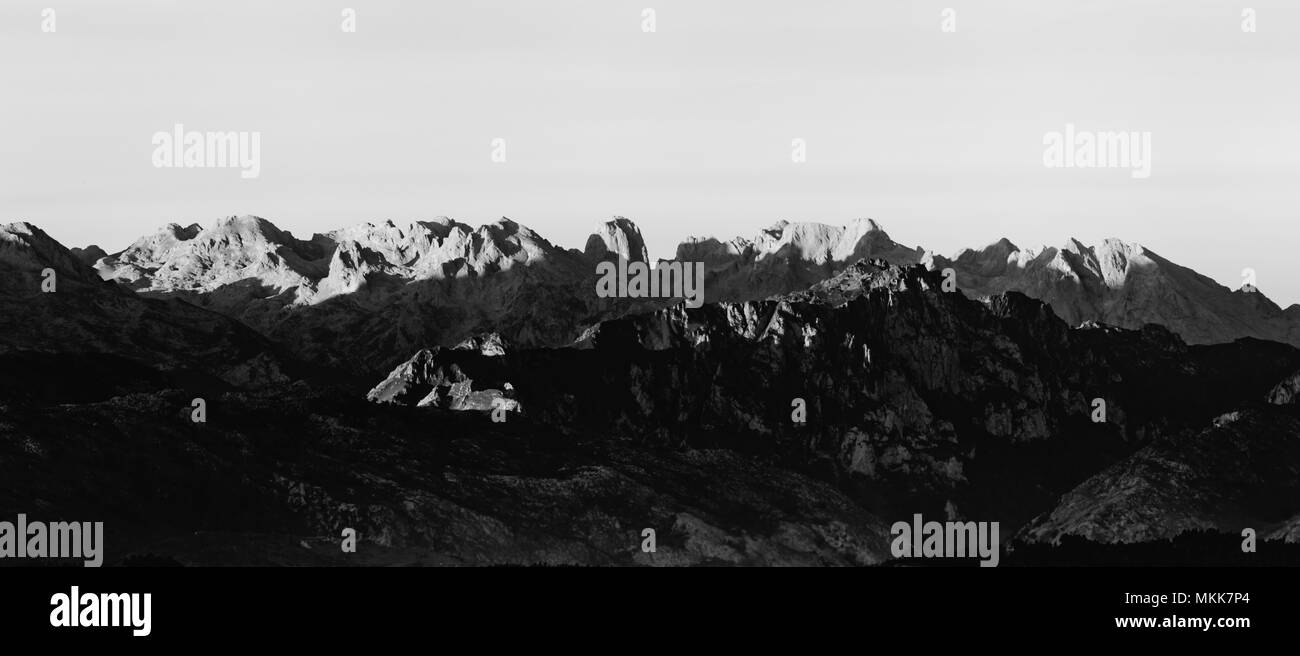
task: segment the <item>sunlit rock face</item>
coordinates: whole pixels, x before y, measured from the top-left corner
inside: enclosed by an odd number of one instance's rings
[[[304,373],[284,349],[236,320],[177,300],[146,298],[122,286],[103,281],[84,260],[35,226],[23,222],[0,226],[0,356],[11,358],[0,374],[0,385],[11,395],[39,398],[104,398],[123,391],[185,381],[208,388],[236,385],[252,388],[288,383],[292,373]],[[32,367],[28,362],[48,355],[61,358],[57,367]]]
[[[476,228],[445,217],[427,221],[374,221],[300,239],[259,217],[223,218],[209,227],[169,225],[118,253],[103,256],[89,248],[74,256],[92,263],[100,275],[146,295],[178,297],[237,319],[309,360],[353,366],[370,375],[393,368],[404,354],[431,346],[450,346],[479,333],[494,332],[521,346],[561,346],[575,342],[600,321],[674,305],[673,298],[600,298],[596,293],[596,264],[607,261],[651,262],[640,230],[632,221],[618,216],[598,226],[581,251],[557,247],[527,227],[505,218]],[[1022,250],[1005,238],[981,250],[963,250],[950,258],[895,243],[875,220],[860,219],[843,226],[782,221],[752,237],[730,239],[692,238],[680,245],[672,260],[705,267],[703,295],[705,302],[742,302],[806,290],[861,260],[877,258],[898,265],[921,263],[934,270],[953,269],[959,291],[978,300],[1013,290],[1048,303],[1068,324],[1138,328],[1151,323],[1166,326],[1193,344],[1228,342],[1246,336],[1300,345],[1300,306],[1281,310],[1253,286],[1232,291],[1141,246],[1111,239],[1094,248],[1071,239],[1063,247]]]
[[[978,299],[1013,290],[1047,302],[1070,325],[1092,322],[1136,329],[1148,324],[1163,325],[1193,344],[1223,343],[1247,336],[1300,345],[1300,305],[1284,311],[1252,286],[1233,291],[1192,270],[1169,261],[1142,245],[1109,238],[1094,248],[1071,238],[1064,246],[1024,251],[1005,238],[980,250],[965,249],[951,258],[928,254],[921,260],[933,270],[954,269],[960,290]]]

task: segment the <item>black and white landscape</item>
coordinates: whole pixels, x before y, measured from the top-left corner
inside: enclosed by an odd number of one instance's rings
[[[1230,289],[1157,253],[1160,246],[1119,241],[1024,250],[1005,239],[947,256],[895,243],[874,220],[839,226],[780,222],[749,237],[687,239],[673,261],[704,264],[702,307],[677,298],[601,298],[596,292],[600,262],[645,263],[642,231],[624,217],[598,225],[582,249],[561,247],[509,218],[475,228],[451,219],[368,222],[301,239],[254,215],[195,225],[168,225],[113,254],[91,244],[69,249],[29,222],[0,226],[0,494],[0,516],[104,521],[107,564],[351,564],[826,565],[939,564],[890,552],[896,521],[998,522],[1004,564],[1162,563],[1227,564],[1295,563],[1300,527],[1300,305],[1281,309],[1256,288]],[[359,537],[355,553],[340,550],[341,533],[350,527]],[[653,553],[644,549],[646,528],[656,535]],[[1242,552],[1247,528],[1259,545]]]
[[[1043,578],[1037,570],[933,585],[888,576],[948,576],[951,567],[1300,566],[1300,200],[1293,181],[1300,169],[1300,5],[1276,0],[911,2],[404,0],[64,0],[0,5],[0,566],[218,566],[861,566],[887,592],[865,610],[882,627],[905,615],[919,628],[960,618],[1013,632],[1054,621],[1072,629],[1134,612],[1127,595],[1194,594],[1167,611],[1188,618],[1211,588],[1253,593],[1237,568],[1220,579],[1134,578],[1130,568],[1098,583],[1086,569]],[[118,584],[62,567],[9,598],[52,602],[51,627],[77,634],[79,594],[158,594],[159,632],[182,632],[166,611],[189,599],[297,629],[286,608],[319,625],[332,595],[400,600],[368,570],[295,581],[239,571],[215,584],[132,568]],[[426,629],[397,601],[351,627]],[[545,604],[582,618],[576,607],[475,582],[466,587],[525,602],[512,621]],[[448,604],[478,610],[440,571],[425,585]],[[609,594],[566,583],[600,604],[621,594],[650,609],[633,586]],[[252,599],[238,575],[290,598]]]

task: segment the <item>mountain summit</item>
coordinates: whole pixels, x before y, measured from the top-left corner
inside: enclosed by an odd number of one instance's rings
[[[534,231],[506,217],[476,228],[443,216],[429,221],[372,221],[299,240],[260,216],[231,216],[208,226],[170,224],[119,252],[96,259],[98,274],[146,295],[177,297],[238,319],[273,339],[291,342],[305,357],[332,359],[338,350],[368,369],[389,366],[397,355],[435,346],[451,346],[479,333],[496,332],[517,345],[556,346],[571,343],[601,320],[671,305],[671,300],[598,299],[594,294],[595,264],[605,260],[649,261],[642,233],[632,220],[618,216],[596,227],[582,251],[557,247]],[[981,249],[965,249],[949,258],[897,243],[873,219],[859,219],[842,226],[781,221],[752,236],[729,239],[691,238],[679,245],[673,261],[704,263],[706,302],[741,302],[806,290],[862,260],[878,259],[897,265],[923,264],[933,270],[954,269],[960,291],[979,300],[1014,290],[1044,301],[1070,325],[1093,323],[1136,329],[1152,322],[1166,326],[1193,344],[1226,342],[1251,337],[1300,345],[1300,305],[1284,311],[1256,290],[1233,291],[1138,244],[1109,238],[1095,247],[1072,238],[1060,246],[1024,250],[1005,237]]]
[[[104,281],[70,250],[30,223],[0,225],[0,394],[64,400],[102,398],[150,385],[177,384],[181,381],[201,387],[237,385],[247,389],[287,382],[284,372],[297,367],[263,336],[236,320],[180,301],[147,298],[119,285]],[[57,366],[32,367],[27,363],[41,357],[62,358]]]
[[[616,217],[601,226],[598,231],[590,236],[586,244],[585,253],[590,259],[600,259],[611,256],[630,262],[648,262],[647,250],[639,228],[631,220],[621,217]]]
[[[969,296],[983,298],[1015,290],[1048,303],[1059,316],[1074,326],[1090,321],[1134,329],[1153,323],[1167,326],[1192,344],[1229,342],[1244,336],[1300,345],[1300,306],[1284,311],[1261,294],[1234,291],[1190,269],[1172,262],[1142,245],[1109,238],[1094,248],[1071,238],[1061,247],[1025,251],[1004,239],[979,251],[966,249],[949,258],[928,254],[923,262],[932,269],[952,268],[956,272],[958,287]]]
[[[712,238],[692,238],[678,247],[675,259],[681,261],[703,261],[706,268],[705,296],[710,302],[751,300],[804,289],[835,274],[846,266],[861,259],[880,258],[896,264],[912,264],[918,262],[924,251],[899,245],[872,219],[858,219],[845,226],[781,221],[751,238],[735,238],[724,243]]]

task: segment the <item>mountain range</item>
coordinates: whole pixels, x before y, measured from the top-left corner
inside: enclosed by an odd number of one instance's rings
[[[261,217],[224,217],[208,228],[171,224],[112,255],[95,246],[72,252],[102,276],[148,297],[177,298],[228,315],[312,361],[345,364],[371,372],[391,367],[393,355],[430,346],[449,346],[490,331],[519,346],[559,346],[571,343],[599,321],[668,305],[654,299],[602,299],[593,294],[594,263],[603,259],[648,260],[644,240],[636,224],[619,216],[599,226],[582,251],[555,246],[535,232],[507,218],[476,228],[451,220],[366,223],[300,240]],[[1245,336],[1300,345],[1300,304],[1282,310],[1254,287],[1231,290],[1142,246],[1110,238],[1094,248],[1070,238],[1064,247],[1023,250],[1004,238],[980,250],[967,249],[948,257],[894,242],[874,220],[865,219],[843,226],[780,222],[752,237],[727,240],[690,238],[679,246],[673,260],[705,263],[705,302],[756,300],[808,288],[864,258],[955,272],[958,290],[978,300],[1013,290],[1046,302],[1071,326],[1093,322],[1136,330],[1149,323],[1163,325],[1193,344],[1225,343]]]
[[[1007,241],[947,258],[896,243],[872,220],[841,227],[780,223],[750,239],[686,241],[674,259],[705,263],[705,305],[694,309],[675,299],[599,299],[594,292],[596,263],[612,260],[649,261],[639,229],[619,217],[599,227],[582,250],[562,249],[508,219],[475,229],[453,221],[365,224],[301,240],[257,217],[230,217],[209,227],[171,225],[117,253],[65,247],[29,223],[0,227],[0,478],[0,511],[103,518],[116,528],[120,560],[158,559],[185,564],[340,564],[327,547],[342,527],[359,528],[371,564],[528,563],[641,564],[879,564],[889,561],[888,525],[916,513],[955,520],[998,521],[1014,549],[1078,539],[1098,544],[1147,544],[1208,530],[1238,541],[1243,528],[1256,530],[1272,551],[1300,540],[1300,352],[1286,335],[1297,308],[1279,309],[1256,290],[1231,291],[1140,246],[1118,242],[1024,252]],[[660,531],[658,555],[638,548],[645,527]],[[192,420],[194,397],[207,399],[208,419]]]

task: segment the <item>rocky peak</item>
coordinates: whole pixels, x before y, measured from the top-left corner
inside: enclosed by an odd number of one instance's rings
[[[612,257],[630,262],[648,262],[648,253],[640,230],[632,221],[623,217],[615,217],[601,225],[599,229],[588,238],[583,254],[590,259],[601,260]]]
[[[913,264],[920,261],[924,251],[902,246],[893,241],[876,221],[869,219],[858,219],[844,226],[835,226],[819,223],[793,223],[782,220],[751,238],[736,238],[723,243],[713,238],[704,239],[694,238],[678,246],[676,260],[704,262],[706,267],[705,297],[711,301],[739,301],[802,290],[833,275],[852,263],[864,259],[880,258],[897,264]]]
[[[38,227],[28,222],[17,222],[0,226],[0,263],[19,272],[21,280],[11,279],[0,281],[0,285],[10,288],[35,290],[39,288],[39,276],[45,268],[55,269],[59,281],[98,282],[92,272],[76,255]]]
[[[481,343],[473,346],[465,345],[452,349],[423,349],[393,370],[388,377],[367,394],[367,400],[377,403],[434,407],[460,411],[470,410],[491,411],[498,408],[514,412],[521,412],[521,406],[514,398],[514,387],[508,383],[501,384],[499,388],[487,388],[469,376],[459,359],[468,358],[478,365],[485,357],[498,359],[504,352],[499,338],[488,337]]]

